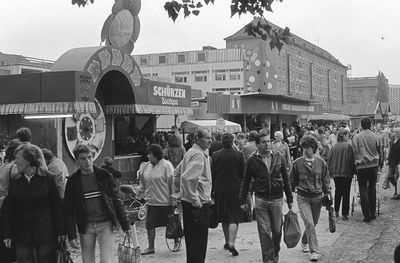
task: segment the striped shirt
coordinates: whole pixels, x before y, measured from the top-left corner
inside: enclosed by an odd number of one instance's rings
[[[97,177],[96,178],[95,174],[85,175],[82,174],[81,178],[82,182],[82,186],[83,194],[85,202],[85,206],[87,214],[88,222],[102,222],[110,220],[100,189]]]

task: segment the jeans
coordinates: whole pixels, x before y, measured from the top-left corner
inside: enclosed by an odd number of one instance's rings
[[[308,244],[311,252],[318,252],[318,242],[315,227],[317,224],[320,216],[322,195],[317,197],[304,197],[300,195],[297,195],[297,199],[299,211],[305,226],[305,230],[302,237],[302,244]]]
[[[86,233],[80,235],[80,240],[82,252],[82,263],[95,263],[95,253],[96,239],[97,237],[99,245],[100,251],[100,263],[113,263],[114,245],[114,240],[113,225],[111,221],[104,222],[89,222],[86,229]]]
[[[372,216],[375,216],[376,208],[376,188],[378,168],[376,167],[371,168],[361,169],[357,170],[357,176],[359,187],[361,206],[363,215],[365,219],[371,219]]]
[[[262,258],[263,262],[272,261],[278,256],[280,249],[280,245],[282,233],[282,226],[283,222],[282,213],[283,199],[268,200],[255,196],[255,205],[257,225],[261,248],[262,254]]]
[[[26,263],[52,263],[56,262],[56,256],[57,240],[52,241],[40,244],[25,244],[20,242],[16,242],[16,248],[17,262]]]
[[[186,263],[205,263],[208,239],[209,219],[210,208],[208,204],[203,204],[201,209],[193,207],[190,202],[182,201],[183,213],[183,218],[184,232],[186,248]]]
[[[337,213],[339,213],[339,211],[341,200],[343,200],[342,203],[342,214],[343,216],[347,216],[349,215],[350,205],[350,193],[352,178],[346,177],[336,177],[334,178],[335,186],[335,202],[334,206]]]

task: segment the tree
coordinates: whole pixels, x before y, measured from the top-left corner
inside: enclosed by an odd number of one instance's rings
[[[282,48],[284,43],[289,43],[291,37],[289,28],[281,29],[276,29],[272,27],[264,16],[265,12],[272,12],[272,5],[275,0],[235,0],[231,0],[231,16],[249,13],[253,15],[256,18],[253,22],[246,25],[245,30],[247,34],[256,37],[260,37],[264,40],[270,39],[270,49],[278,48],[279,52]],[[215,0],[171,0],[165,3],[164,8],[172,20],[175,21],[182,12],[185,18],[191,15],[199,15],[201,8],[205,5],[213,4]],[[72,0],[72,5],[76,4],[79,6],[86,6],[89,2],[93,4],[94,0]],[[281,2],[284,0],[276,0],[277,1]]]

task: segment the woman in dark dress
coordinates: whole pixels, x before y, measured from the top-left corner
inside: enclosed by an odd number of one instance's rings
[[[241,211],[239,199],[240,187],[245,165],[245,159],[243,153],[235,150],[232,148],[234,137],[232,133],[224,133],[222,139],[223,149],[214,152],[212,156],[212,163],[211,168],[212,172],[213,192],[215,195],[215,202],[217,210],[217,215],[219,220],[222,224],[225,240],[224,248],[230,251],[234,257],[239,254],[235,248],[235,241],[238,229],[238,226],[241,215]]]

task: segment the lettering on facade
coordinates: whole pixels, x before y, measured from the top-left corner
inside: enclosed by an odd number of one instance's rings
[[[286,104],[282,104],[282,110],[288,111],[301,112],[313,112],[315,111],[314,106],[296,105]]]
[[[167,85],[166,87],[158,86],[154,86],[153,89],[153,95],[156,96],[164,97],[179,98],[186,98],[185,89],[171,88],[171,87]]]
[[[141,82],[141,75],[138,68],[133,61],[133,58],[129,55],[125,53],[118,49],[113,48],[107,49],[102,51],[98,53],[98,58],[95,57],[90,63],[86,70],[91,76],[94,83],[96,83],[103,74],[107,71],[109,67],[120,67],[120,71],[126,74],[131,80],[134,86],[139,86]]]

